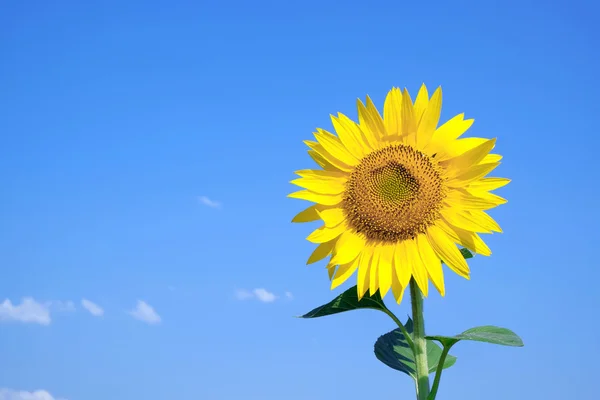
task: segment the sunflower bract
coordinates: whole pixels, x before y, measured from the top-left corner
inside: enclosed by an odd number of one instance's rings
[[[293,222],[323,221],[323,225],[306,238],[317,246],[307,262],[311,263],[330,257],[327,264],[332,289],[343,283],[357,271],[358,298],[379,291],[383,298],[390,290],[399,304],[412,277],[426,296],[430,280],[441,295],[445,294],[442,260],[452,271],[465,278],[469,279],[469,268],[457,245],[486,256],[492,253],[478,234],[501,231],[499,225],[485,212],[507,201],[489,192],[509,183],[509,179],[485,177],[499,165],[500,155],[490,153],[495,145],[495,139],[461,138],[474,121],[465,119],[462,113],[438,127],[443,94],[439,87],[430,98],[427,89],[423,84],[414,103],[406,89],[393,88],[386,97],[382,116],[368,97],[365,105],[358,99],[358,123],[342,114],[331,116],[335,134],[322,129],[314,133],[316,141],[306,141],[310,155],[321,169],[295,171],[298,176],[292,183],[303,189],[288,196],[315,203],[295,217]]]

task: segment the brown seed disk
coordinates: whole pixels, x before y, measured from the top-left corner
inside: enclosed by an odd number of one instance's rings
[[[439,210],[445,197],[445,186],[437,165],[425,154],[407,145],[391,145],[370,154],[362,160],[350,176],[344,196],[343,206],[349,224],[354,230],[363,234],[370,240],[388,242],[397,242],[410,239],[423,232],[439,218]]]

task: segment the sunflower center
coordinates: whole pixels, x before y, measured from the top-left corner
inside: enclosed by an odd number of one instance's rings
[[[356,231],[364,234],[368,239],[387,242],[397,242],[410,239],[423,232],[439,218],[439,210],[445,195],[445,185],[437,167],[428,156],[410,146],[402,145],[391,145],[370,154],[362,160],[351,175],[345,194],[343,206],[350,226]]]
[[[419,188],[419,184],[415,177],[410,174],[409,170],[399,163],[391,161],[388,165],[375,169],[371,172],[374,191],[378,193],[381,198],[389,202],[396,202],[400,203],[408,201],[415,196]]]

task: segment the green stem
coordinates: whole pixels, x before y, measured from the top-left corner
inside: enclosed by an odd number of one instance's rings
[[[415,350],[415,359],[417,379],[417,400],[427,400],[430,391],[429,380],[429,370],[427,356],[425,333],[423,311],[423,298],[421,292],[413,278],[410,280],[410,287],[413,324],[414,328],[413,333],[413,338]]]
[[[389,309],[385,308],[384,311],[398,326],[403,334],[413,353],[415,352],[415,349],[413,341],[410,334],[408,332],[405,327],[401,322]]]
[[[434,400],[437,394],[438,389],[445,360],[450,350],[451,346],[444,346],[439,362],[433,383],[430,395],[428,400]]]

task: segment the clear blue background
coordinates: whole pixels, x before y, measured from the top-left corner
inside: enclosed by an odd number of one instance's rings
[[[312,166],[302,143],[316,127],[330,128],[329,114],[340,111],[355,118],[355,99],[369,94],[380,108],[391,86],[406,86],[414,94],[422,82],[444,88],[443,120],[461,112],[476,120],[469,135],[498,138],[497,151],[505,156],[497,174],[514,180],[498,192],[510,202],[491,213],[504,228],[504,234],[485,237],[495,254],[473,259],[471,282],[446,272],[447,296],[432,294],[425,304],[428,333],[453,334],[476,325],[495,324],[512,328],[527,342],[524,348],[506,348],[478,343],[460,343],[454,350],[459,362],[444,374],[439,399],[597,399],[598,361],[598,225],[598,122],[599,108],[597,6],[589,2],[546,1],[460,2],[202,1],[10,1],[3,1],[0,13],[0,254],[0,301],[32,296],[38,301],[91,299],[106,309],[104,318],[94,318],[83,311],[54,314],[51,326],[5,322],[0,325],[0,387],[31,390],[39,388],[69,400],[190,399],[316,400],[373,398],[412,399],[413,382],[374,359],[372,346],[377,336],[395,327],[383,314],[364,311],[307,321],[291,318],[325,302],[352,284],[330,293],[324,264],[304,266],[313,246],[303,239],[315,226],[290,224],[290,219],[305,203],[284,197],[292,190],[293,171]],[[281,298],[270,304],[236,300],[235,290],[262,287],[280,296],[291,290],[294,300]],[[162,316],[162,323],[153,327],[135,320],[125,312],[143,298]],[[222,209],[208,208],[196,200],[201,194],[223,203]],[[394,308],[400,316],[408,314],[408,302]]]

